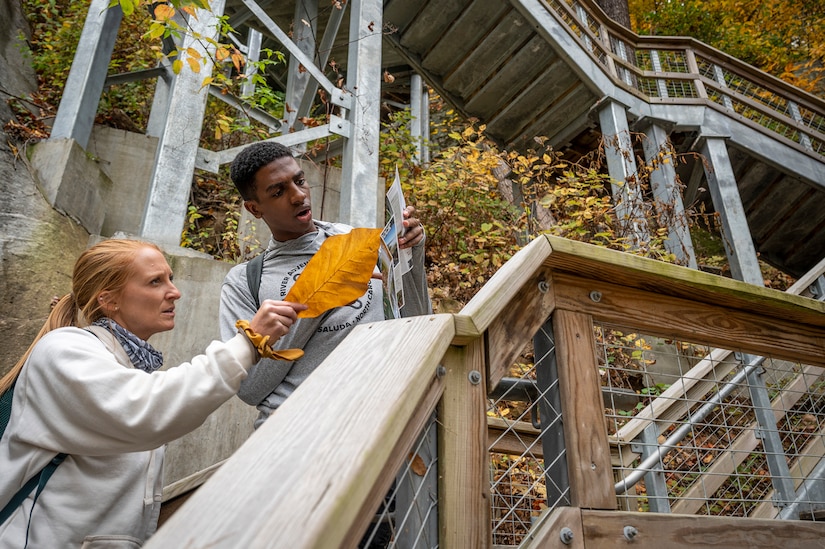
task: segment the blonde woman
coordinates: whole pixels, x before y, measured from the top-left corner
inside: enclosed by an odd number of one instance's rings
[[[225,343],[215,341],[189,362],[159,372],[163,357],[146,342],[154,334],[174,328],[179,295],[171,270],[159,248],[149,243],[132,240],[106,240],[85,251],[75,264],[71,293],[59,300],[31,346],[9,374],[0,380],[0,393],[14,385],[11,418],[0,442],[0,508],[5,507],[31,478],[36,477],[59,454],[66,458],[56,467],[44,488],[27,493],[19,504],[10,506],[9,516],[0,526],[0,548],[110,547],[138,548],[156,529],[160,503],[164,444],[198,427],[208,415],[237,392],[241,382],[270,343],[285,335],[305,306],[281,301],[265,300],[246,328]]]

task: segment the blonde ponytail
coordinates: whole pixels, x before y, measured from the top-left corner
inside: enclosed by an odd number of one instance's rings
[[[52,309],[46,321],[39,331],[30,345],[21,357],[7,374],[0,378],[0,393],[4,392],[13,385],[19,375],[22,368],[38,341],[47,333],[57,328],[74,325],[77,314],[77,308],[73,298],[72,294],[67,294],[56,303]]]
[[[0,378],[0,394],[13,385],[35,346],[43,336],[54,329],[70,326],[83,327],[102,317],[104,313],[98,299],[101,293],[106,290],[117,293],[121,291],[132,274],[134,259],[139,249],[148,247],[161,251],[155,244],[136,240],[113,239],[103,241],[91,247],[82,253],[75,264],[72,279],[72,292],[62,297],[53,307],[46,321],[27,350],[7,374]]]

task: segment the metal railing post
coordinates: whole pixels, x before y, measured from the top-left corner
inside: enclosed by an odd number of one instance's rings
[[[637,443],[631,445],[631,451],[641,454],[642,461],[654,455],[658,457],[658,463],[645,474],[644,479],[650,512],[671,513],[667,492],[667,487],[663,471],[664,467],[657,449],[659,433],[656,423],[651,422],[637,438]]]
[[[746,376],[748,388],[753,406],[754,414],[759,424],[759,429],[756,436],[762,443],[775,492],[774,505],[781,508],[791,503],[795,498],[795,488],[788,465],[771,402],[763,375],[765,371],[764,366],[749,368]],[[751,365],[764,362],[763,358],[747,354],[741,355],[743,365]]]
[[[570,505],[568,468],[566,459],[561,402],[552,322],[548,320],[533,337],[534,357],[538,387],[540,396],[538,401],[540,421],[542,450],[544,458],[544,469],[546,480],[547,502],[558,502],[562,505]]]

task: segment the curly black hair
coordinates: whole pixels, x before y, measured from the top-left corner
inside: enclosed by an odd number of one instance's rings
[[[263,167],[274,161],[284,157],[294,157],[293,152],[290,148],[280,143],[268,141],[264,141],[251,144],[240,152],[233,161],[230,167],[230,177],[238,191],[244,200],[252,200],[256,198],[255,194],[254,179],[257,172]]]

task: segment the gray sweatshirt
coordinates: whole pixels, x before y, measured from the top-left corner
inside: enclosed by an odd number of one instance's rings
[[[367,293],[351,304],[331,310],[316,318],[299,319],[285,336],[276,343],[275,349],[299,348],[304,351],[303,357],[295,361],[278,361],[263,359],[250,370],[249,376],[241,384],[238,396],[249,404],[257,406],[260,413],[255,423],[256,428],[302,383],[357,324],[384,320],[382,300],[383,295],[380,281],[372,279]],[[265,299],[283,300],[308,262],[329,236],[348,233],[353,228],[343,224],[316,221],[317,231],[286,242],[271,240],[266,250],[259,295],[261,301]],[[238,333],[234,323],[239,319],[250,320],[258,309],[248,287],[245,262],[232,268],[225,278],[221,289],[220,310],[221,339],[228,340]],[[404,304],[400,313],[405,317],[431,313],[424,263],[424,240],[413,248],[413,267],[404,277]]]

